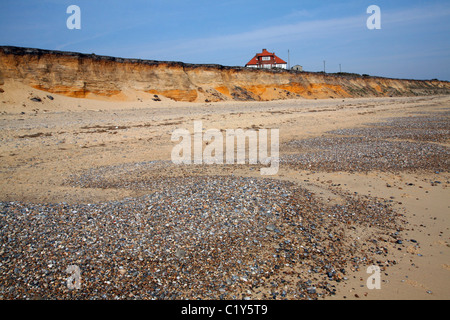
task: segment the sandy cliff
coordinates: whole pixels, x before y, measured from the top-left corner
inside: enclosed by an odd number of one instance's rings
[[[336,75],[280,70],[258,70],[240,67],[228,67],[217,65],[199,65],[171,62],[118,58],[86,54],[13,47],[0,47],[0,90],[3,83],[9,80],[17,81],[34,88],[52,93],[81,98],[97,98],[126,101],[135,99],[137,93],[157,94],[178,101],[200,102],[209,101],[244,100],[263,101],[296,98],[331,98],[430,95],[450,93],[450,82],[434,80],[421,81],[362,76],[349,74]]]

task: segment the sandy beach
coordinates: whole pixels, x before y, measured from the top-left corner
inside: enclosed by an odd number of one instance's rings
[[[18,83],[7,82],[0,96],[0,260],[0,299],[196,299],[450,299],[449,182],[450,96],[280,100],[267,102],[232,102],[200,103],[176,102],[163,97],[157,102],[144,95],[132,101],[108,101],[71,98],[30,88]],[[280,129],[280,168],[275,176],[260,176],[259,165],[175,165],[171,163],[172,131],[178,128],[193,130],[194,120],[202,120],[204,129]],[[66,284],[68,265],[77,265],[81,270],[81,289],[71,291]],[[367,288],[367,268],[372,265],[380,267],[381,289]]]

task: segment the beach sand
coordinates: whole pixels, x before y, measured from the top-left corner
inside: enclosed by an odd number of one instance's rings
[[[89,271],[83,274],[88,291],[77,294],[64,289],[65,267],[70,262],[88,267],[81,257],[58,262],[58,256],[51,259],[44,240],[36,238],[29,243],[13,232],[20,210],[16,205],[33,207],[64,202],[74,213],[77,206],[98,205],[143,197],[164,185],[141,186],[146,181],[174,178],[181,183],[191,177],[224,177],[228,179],[243,178],[236,183],[249,187],[254,179],[261,180],[260,188],[264,189],[262,179],[275,179],[289,184],[279,186],[289,191],[291,183],[309,192],[321,208],[343,205],[352,197],[365,197],[389,205],[399,220],[396,226],[387,226],[382,232],[364,224],[355,224],[353,229],[348,228],[342,240],[354,245],[348,256],[369,255],[373,260],[356,264],[341,262],[345,272],[327,279],[324,267],[314,277],[308,268],[299,267],[301,259],[285,257],[283,269],[274,268],[270,276],[278,285],[271,289],[269,283],[258,282],[258,269],[253,283],[242,273],[240,283],[219,283],[208,292],[195,291],[191,297],[181,286],[172,288],[182,293],[178,297],[276,299],[450,299],[449,182],[449,164],[450,96],[307,100],[303,99],[260,102],[182,103],[160,97],[162,101],[154,101],[148,96],[137,97],[135,102],[115,102],[90,99],[79,99],[50,94],[15,83],[5,83],[0,98],[0,201],[2,205],[2,225],[0,291],[1,298],[102,298],[102,288],[94,275],[88,281]],[[173,167],[170,163],[171,150],[175,144],[170,137],[175,128],[185,128],[192,132],[194,120],[201,120],[205,129],[280,129],[280,167],[277,175],[264,177],[250,165],[199,166]],[[29,286],[31,266],[40,256],[30,249],[29,256],[14,257],[8,247],[26,250],[33,241],[42,241],[44,265],[58,265],[57,271],[47,267],[52,280],[41,274],[35,287]],[[254,253],[261,256],[284,252],[275,242],[284,239],[286,244],[296,243],[295,237],[289,238],[256,238],[262,245]],[[366,268],[372,264],[381,266],[381,289],[368,289]],[[324,292],[310,288],[297,289],[302,276],[331,286]],[[124,297],[116,292],[118,298],[148,298],[140,289],[123,287]],[[199,186],[220,193],[221,189],[202,180],[196,180]],[[133,268],[123,263],[110,264],[117,269],[120,275]],[[209,272],[198,273],[197,284],[208,282]],[[167,247],[179,257],[191,252],[187,246],[184,250]],[[21,264],[13,275],[21,280],[12,283],[9,267]],[[25,236],[34,237],[52,231],[45,229],[35,233],[31,229]],[[234,192],[224,179],[222,192]],[[225,271],[232,278],[234,268],[231,264]],[[228,251],[222,257],[239,258]],[[155,170],[149,163],[165,164]],[[327,256],[326,247],[320,254],[331,259],[333,255]],[[341,222],[336,222],[336,230],[342,230]],[[166,295],[152,295],[157,298],[172,298]],[[292,283],[284,286],[283,277]],[[360,128],[371,128],[363,131],[351,131]],[[36,96],[42,101],[31,101]]]

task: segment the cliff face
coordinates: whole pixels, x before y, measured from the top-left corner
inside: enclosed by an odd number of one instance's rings
[[[110,99],[128,100],[127,92],[132,91],[145,92],[164,96],[177,101],[202,102],[207,101],[244,100],[265,101],[278,99],[301,98],[332,98],[450,94],[450,82],[434,80],[428,81],[393,79],[344,74],[338,75],[280,70],[259,70],[240,67],[226,67],[218,65],[197,65],[174,62],[128,59],[64,52],[12,47],[0,47],[0,85],[8,78],[44,91],[74,97],[84,98],[105,97]]]

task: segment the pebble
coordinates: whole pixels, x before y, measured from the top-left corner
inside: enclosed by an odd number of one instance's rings
[[[149,161],[93,168],[70,177],[64,185],[78,188],[127,189],[142,195],[109,202],[85,204],[0,202],[1,243],[0,248],[0,299],[180,299],[251,299],[281,298],[286,299],[313,299],[334,293],[331,283],[347,279],[344,275],[349,271],[375,264],[388,253],[374,238],[393,235],[397,244],[403,244],[399,233],[402,229],[401,215],[393,210],[388,199],[374,198],[356,193],[349,194],[339,191],[344,203],[330,206],[310,192],[295,183],[267,178],[247,178],[234,175],[209,175],[205,166],[175,166],[168,161]],[[449,148],[441,144],[449,138],[450,124],[448,111],[393,119],[360,128],[330,131],[324,136],[285,143],[282,147],[295,152],[281,157],[279,165],[314,171],[340,171],[361,172],[374,171],[431,170],[436,173],[449,171]],[[67,287],[67,268],[71,265],[79,266],[81,273],[81,288],[74,290]],[[358,238],[351,237],[352,230],[361,227],[369,231]],[[365,243],[365,252],[356,250],[361,243]],[[441,183],[432,179],[432,185]]]
[[[292,154],[281,156],[280,165],[286,165],[297,169],[333,172],[337,171],[364,172],[375,170],[390,172],[428,170],[439,172],[450,170],[450,152],[447,146],[439,144],[439,142],[445,143],[450,137],[450,119],[448,111],[430,115],[398,118],[383,123],[373,124],[368,124],[368,127],[330,131],[325,136],[301,140],[295,140],[285,143],[284,147],[288,150],[292,150]]]
[[[185,169],[162,163],[147,162],[89,170],[68,180],[67,184],[87,188],[121,188],[144,191],[145,195],[137,198],[130,197],[119,201],[84,204],[0,202],[0,223],[3,241],[0,270],[0,296],[5,299],[31,299],[37,296],[46,299],[213,299],[248,296],[248,290],[252,291],[252,299],[268,299],[272,284],[284,287],[274,297],[286,299],[314,299],[334,292],[328,284],[332,281],[341,281],[343,272],[349,268],[374,263],[379,253],[355,253],[351,243],[362,240],[346,237],[345,230],[354,225],[375,226],[386,232],[386,236],[398,230],[398,217],[387,202],[363,196],[343,194],[346,203],[330,207],[295,183],[271,179],[222,176],[191,176],[159,177],[154,172],[149,175],[147,170],[156,170],[159,174],[166,169],[171,172]],[[68,289],[66,268],[70,265],[79,266],[81,273],[81,289]],[[324,278],[316,277],[321,273],[308,273],[311,265],[323,271]],[[286,267],[293,272],[292,277],[285,278]]]
[[[274,224],[270,224],[266,226],[266,230],[271,231],[279,232],[279,231]]]
[[[384,139],[413,140],[418,141],[446,142],[450,134],[450,129],[449,112],[443,111],[444,112],[432,113],[425,115],[416,115],[408,117],[401,117],[389,118],[383,122],[366,124],[366,126],[360,128],[342,129],[328,132],[331,133],[341,135],[348,135],[369,136]]]
[[[315,294],[316,292],[316,288],[314,287],[311,287],[307,288],[307,293],[311,294]]]

